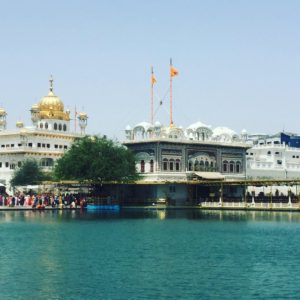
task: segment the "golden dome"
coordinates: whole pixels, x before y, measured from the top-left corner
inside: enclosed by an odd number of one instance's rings
[[[16,127],[19,128],[23,128],[24,127],[24,123],[21,121],[17,121],[16,123]]]
[[[60,98],[58,97],[50,90],[50,91],[47,96],[43,97],[39,103],[39,110],[42,111],[50,111],[50,110],[54,111],[58,111],[63,112],[64,110],[64,105]]]
[[[69,121],[70,117],[68,113],[64,111],[64,105],[60,98],[54,94],[53,89],[53,80],[51,76],[50,83],[50,89],[48,95],[42,98],[38,104],[37,110],[35,105],[31,107],[33,112],[39,112],[39,118],[42,119],[52,119],[65,120]]]

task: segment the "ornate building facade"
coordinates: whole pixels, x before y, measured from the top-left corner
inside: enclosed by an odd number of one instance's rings
[[[245,158],[246,150],[250,147],[245,143],[244,134],[238,135],[233,131],[225,127],[218,127],[214,129],[200,122],[195,123],[185,129],[176,126],[164,127],[158,121],[154,125],[144,122],[136,125],[132,128],[127,126],[125,131],[126,137],[125,145],[135,153],[136,159],[136,167],[142,178],[145,183],[152,183],[153,187],[151,193],[151,197],[156,198],[165,198],[167,194],[178,202],[184,202],[188,195],[188,187],[184,184],[196,178],[207,180],[244,179],[246,175],[246,160]],[[160,183],[167,183],[163,185]]]
[[[79,113],[77,117],[81,131],[80,134],[71,131],[70,124],[70,111],[64,109],[64,104],[59,97],[54,94],[53,85],[53,80],[51,77],[50,84],[49,93],[39,101],[39,103],[33,105],[30,110],[31,114],[32,126],[24,126],[23,122],[17,121],[15,130],[7,130],[7,124],[6,120],[7,112],[2,108],[0,108],[0,182],[9,189],[9,183],[15,169],[21,166],[23,161],[27,159],[36,159],[42,168],[47,171],[52,169],[56,160],[61,157],[70,146],[74,139],[84,135],[88,117],[84,112]]]

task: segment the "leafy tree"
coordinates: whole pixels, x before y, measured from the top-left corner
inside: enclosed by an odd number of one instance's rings
[[[128,181],[137,178],[137,175],[135,167],[135,159],[132,152],[121,145],[110,140],[105,137],[92,136],[86,136],[75,141],[72,145],[69,151],[65,153],[63,157],[58,160],[54,172],[57,179],[62,180],[75,180],[82,181],[87,180],[94,184],[110,181]]]
[[[43,172],[35,159],[28,159],[23,162],[20,168],[17,168],[14,172],[13,176],[10,182],[12,186],[22,185],[37,184],[45,180],[49,180],[51,176]]]

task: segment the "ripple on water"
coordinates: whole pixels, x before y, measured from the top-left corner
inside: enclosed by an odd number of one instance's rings
[[[257,214],[213,212],[186,211],[148,212],[133,212],[109,213],[49,212],[40,213],[30,212],[0,212],[0,227],[1,257],[0,261],[1,279],[0,283],[1,299],[293,299],[297,298],[300,291],[299,282],[300,269],[298,265],[300,252],[299,247],[300,222],[298,214],[292,215],[261,213]]]

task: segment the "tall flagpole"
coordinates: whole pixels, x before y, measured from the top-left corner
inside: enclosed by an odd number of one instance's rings
[[[151,67],[151,115],[150,117],[152,126],[154,123],[154,110],[153,112],[154,108],[152,107],[154,107],[153,100],[153,90],[154,84],[153,75],[154,77],[153,71],[153,67]]]
[[[76,107],[75,105],[74,119],[74,124],[75,134],[77,130],[77,112]]]
[[[172,100],[172,58],[170,58],[170,127],[172,127],[173,123],[173,117],[172,102],[173,98]]]

